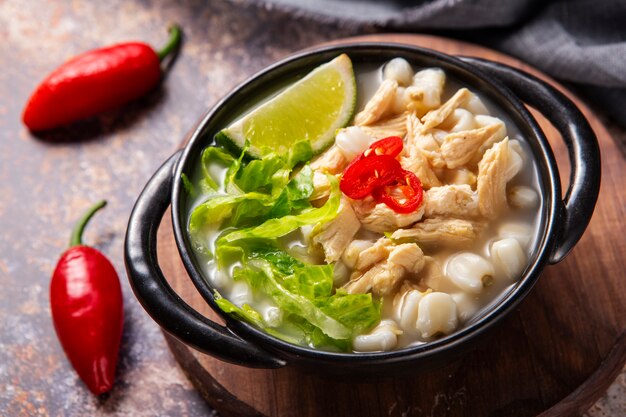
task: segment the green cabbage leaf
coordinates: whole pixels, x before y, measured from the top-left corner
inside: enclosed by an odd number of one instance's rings
[[[253,291],[253,296],[269,300],[281,310],[280,323],[265,321],[262,314],[249,305],[238,306],[216,292],[215,301],[224,312],[291,343],[347,351],[354,336],[372,328],[380,321],[381,302],[372,298],[371,294],[350,294],[333,288],[334,265],[314,265],[295,258],[281,247],[280,239],[304,226],[317,227],[336,218],[341,196],[337,179],[329,174],[330,192],[328,200],[320,207],[313,207],[309,201],[314,190],[312,169],[305,163],[313,156],[309,143],[304,142],[293,147],[288,155],[267,154],[263,159],[245,160],[243,152],[237,159],[222,148],[210,147],[203,152],[201,179],[194,185],[185,177],[185,188],[189,194],[203,193],[207,199],[192,210],[188,225],[189,234],[198,242],[204,242],[208,230],[221,231],[213,246],[214,253],[208,253],[208,245],[198,244],[196,248],[215,257],[218,267],[223,268],[233,265],[232,280],[246,282]]]

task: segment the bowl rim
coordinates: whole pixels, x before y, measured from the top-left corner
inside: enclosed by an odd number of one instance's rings
[[[548,262],[549,255],[558,237],[562,203],[559,171],[549,142],[535,119],[519,99],[504,85],[470,64],[463,62],[460,58],[429,49],[395,42],[374,42],[359,41],[319,47],[296,53],[264,68],[236,86],[208,110],[190,132],[182,154],[179,158],[173,171],[173,185],[171,197],[171,213],[176,245],[186,270],[194,285],[203,298],[226,323],[228,329],[244,340],[262,346],[284,358],[322,360],[334,363],[356,363],[367,364],[381,362],[390,363],[420,358],[427,358],[465,346],[470,341],[492,328],[510,313],[528,294],[537,281],[541,271]],[[508,293],[501,295],[499,300],[474,322],[442,338],[421,344],[383,352],[333,352],[292,344],[272,336],[248,323],[233,318],[218,307],[214,300],[212,287],[197,267],[181,210],[183,189],[181,175],[185,172],[199,147],[203,149],[213,142],[206,142],[205,129],[211,120],[225,116],[219,113],[239,96],[274,80],[279,74],[312,58],[321,60],[324,56],[343,53],[374,54],[382,49],[388,52],[419,56],[428,60],[438,61],[472,76],[490,89],[488,93],[491,99],[495,96],[502,102],[506,102],[509,107],[500,109],[509,117],[516,120],[519,129],[524,131],[526,141],[535,142],[532,146],[538,168],[538,180],[542,182],[544,199],[541,208],[541,220],[544,224],[536,244],[534,260],[528,266],[525,273]],[[536,148],[542,152],[537,156]]]

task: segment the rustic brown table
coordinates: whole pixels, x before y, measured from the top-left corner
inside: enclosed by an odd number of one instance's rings
[[[151,174],[172,151],[205,108],[253,72],[291,52],[321,42],[357,34],[357,29],[333,26],[292,18],[279,12],[241,7],[225,1],[186,0],[182,1],[112,0],[105,2],[1,0],[0,5],[0,59],[4,67],[0,73],[0,307],[0,416],[162,415],[201,416],[213,414],[181,372],[166,345],[157,325],[147,316],[134,297],[126,279],[121,254],[126,223],[135,198]],[[71,224],[90,203],[101,198],[109,199],[109,207],[94,220],[86,234],[86,241],[108,254],[121,276],[125,303],[125,327],[116,387],[107,397],[94,398],[76,377],[58,344],[51,324],[48,297],[49,278],[58,256],[67,245]],[[22,107],[32,89],[42,77],[64,59],[88,49],[130,39],[144,40],[158,47],[165,40],[167,23],[175,21],[183,26],[186,37],[183,50],[163,86],[137,102],[88,122],[38,138],[27,132],[19,120]],[[622,373],[606,394],[589,412],[589,416],[626,415],[626,373]],[[626,142],[626,131],[604,120],[615,140]]]

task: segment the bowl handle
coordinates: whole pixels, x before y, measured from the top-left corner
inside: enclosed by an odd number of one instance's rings
[[[552,264],[560,262],[567,255],[582,236],[592,216],[600,189],[601,167],[600,152],[596,136],[585,117],[571,100],[552,86],[532,75],[503,64],[477,58],[463,57],[462,60],[478,67],[504,84],[517,95],[520,99],[546,116],[559,132],[567,146],[571,167],[570,184],[563,201],[563,207],[561,214],[562,224],[559,237],[549,259]]]
[[[262,368],[276,368],[286,365],[284,361],[242,339],[230,332],[228,328],[211,321],[190,307],[170,287],[158,264],[156,247],[157,229],[164,214],[170,203],[172,188],[173,170],[181,153],[179,150],[163,164],[146,185],[133,208],[128,225],[125,242],[125,260],[126,268],[133,291],[144,308],[161,327],[185,343],[201,351],[225,361],[249,367]]]

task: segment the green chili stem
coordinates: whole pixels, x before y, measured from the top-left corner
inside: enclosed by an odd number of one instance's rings
[[[92,206],[83,216],[78,222],[75,226],[72,232],[70,242],[70,247],[82,245],[82,235],[86,225],[96,212],[102,208],[106,206],[107,202],[105,200],[101,200]]]
[[[168,29],[170,36],[165,46],[161,50],[157,51],[157,55],[160,61],[163,61],[163,59],[178,47],[182,38],[182,33],[181,28],[176,24],[172,24]]]

